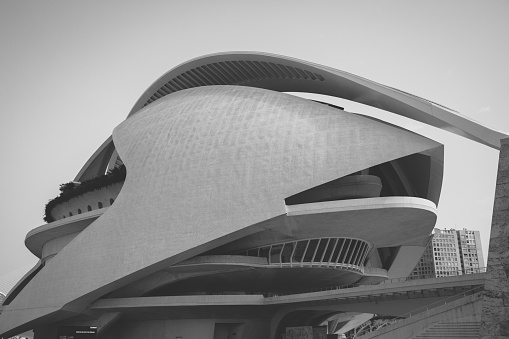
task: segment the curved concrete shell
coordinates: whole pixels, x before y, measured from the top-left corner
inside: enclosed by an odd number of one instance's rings
[[[473,121],[453,110],[441,105],[400,90],[380,84],[347,72],[301,60],[284,56],[257,52],[228,52],[204,56],[186,62],[170,70],[151,85],[141,96],[130,111],[129,117],[147,105],[169,94],[189,88],[216,85],[230,85],[256,87],[283,92],[303,92],[323,94],[345,99],[375,107],[443,129],[481,143],[496,149],[500,149],[500,140],[509,134],[494,130]],[[114,150],[113,142],[108,138],[88,161],[75,178],[78,181],[103,173]]]
[[[58,327],[67,324],[86,324],[100,327],[118,319],[122,315],[86,311],[90,304],[102,298],[143,296],[160,293],[189,293],[183,286],[187,278],[197,289],[192,293],[208,293],[202,279],[212,274],[218,285],[225,279],[234,279],[248,293],[256,292],[248,280],[254,281],[268,275],[280,281],[290,269],[292,278],[305,271],[309,279],[306,286],[320,286],[324,283],[310,281],[312,269],[319,276],[354,282],[374,283],[388,277],[406,276],[420,257],[435,223],[441,184],[443,148],[440,144],[401,128],[315,102],[263,88],[345,93],[343,97],[359,99],[361,92],[371,101],[379,85],[353,85],[359,78],[346,74],[341,81],[332,79],[333,70],[312,64],[296,65],[297,61],[288,58],[286,68],[275,69],[266,59],[275,56],[259,55],[259,63],[246,63],[244,76],[265,74],[266,78],[247,80],[235,72],[237,54],[219,56],[227,75],[215,64],[206,67],[197,64],[214,61],[216,57],[195,60],[172,71],[150,87],[138,102],[128,118],[113,131],[112,141],[107,140],[77,176],[81,179],[101,173],[119,157],[127,169],[126,179],[113,205],[106,208],[59,220],[31,231],[25,243],[43,264],[35,274],[26,279],[4,305],[0,317],[0,333],[11,335],[30,329],[39,329],[39,337],[53,335]],[[289,261],[274,267],[273,255],[279,249],[288,249]],[[169,82],[174,90],[153,100],[154,88]],[[219,79],[237,81],[237,86],[215,84],[211,75],[200,69],[209,70]],[[397,107],[406,112],[408,107],[396,102],[380,89],[388,107]],[[115,337],[114,327],[103,334],[105,338]],[[319,84],[309,87],[299,87],[300,81]],[[242,260],[234,254],[246,250]],[[266,284],[266,289],[285,284]],[[262,253],[269,247],[267,261]],[[257,255],[251,255],[249,249],[257,249]],[[365,185],[377,184],[376,191]],[[273,307],[268,314],[280,312]],[[291,260],[300,260],[300,268]]]

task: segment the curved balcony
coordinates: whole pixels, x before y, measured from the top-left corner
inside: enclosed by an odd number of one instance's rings
[[[107,173],[81,182],[71,182],[60,185],[60,195],[51,200],[46,204],[44,220],[49,223],[59,220],[106,207],[112,205],[121,190],[126,177],[126,171],[125,166],[120,165],[115,167]]]
[[[317,238],[310,239],[278,243],[267,246],[259,247],[241,251],[234,253],[238,255],[267,258],[268,265],[283,267],[313,267],[334,268],[346,270],[352,270],[364,273],[364,262],[370,251],[372,246],[367,242],[362,240],[351,238]]]
[[[114,202],[123,186],[123,182],[120,182],[79,195],[57,205],[51,209],[51,216],[55,221],[97,210],[111,206]]]

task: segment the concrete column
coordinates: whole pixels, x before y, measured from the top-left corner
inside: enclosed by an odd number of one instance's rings
[[[492,222],[488,258],[488,272],[483,300],[480,338],[485,339],[489,338],[496,339],[509,338],[509,138],[501,140],[501,147],[500,152]]]

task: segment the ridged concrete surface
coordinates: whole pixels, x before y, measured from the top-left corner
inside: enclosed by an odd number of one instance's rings
[[[82,312],[90,302],[113,290],[147,275],[253,232],[249,226],[286,213],[284,198],[307,189],[374,165],[439,146],[436,142],[393,126],[289,95],[255,88],[228,86],[208,86],[181,91],[167,96],[146,107],[117,127],[113,134],[115,146],[127,169],[127,178],[115,204],[55,256],[0,315],[0,333],[24,324],[51,313],[64,317],[69,313],[57,312],[65,305],[66,310]]]

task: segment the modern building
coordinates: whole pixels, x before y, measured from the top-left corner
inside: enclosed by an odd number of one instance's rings
[[[481,272],[484,268],[483,263],[484,263],[479,231],[447,229],[442,230],[435,228],[432,236],[425,250],[423,255],[412,272],[411,277],[416,278],[427,278],[449,276],[476,273]]]
[[[25,245],[41,261],[5,296],[0,315],[0,335],[8,337],[33,328],[36,338],[55,338],[64,331],[91,327],[102,338],[281,338],[288,328],[304,326],[318,327],[329,319],[341,319],[339,328],[344,332],[366,320],[367,310],[297,308],[289,295],[287,304],[263,303],[265,297],[348,284],[375,284],[390,278],[407,277],[421,257],[435,224],[443,173],[443,145],[397,126],[330,105],[305,99],[283,92],[306,92],[335,96],[376,107],[442,128],[494,147],[500,147],[500,134],[473,123],[441,105],[339,70],[281,56],[251,52],[208,55],[182,64],[162,76],[142,94],[127,117],[89,159],[72,182],[61,186],[62,194],[47,205],[45,223],[27,234]]]

